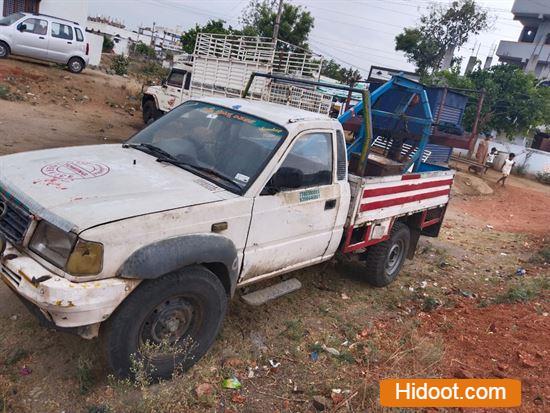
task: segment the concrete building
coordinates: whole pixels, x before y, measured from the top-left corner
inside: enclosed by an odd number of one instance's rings
[[[99,16],[94,17],[88,17],[86,25],[86,30],[88,33],[92,33],[103,36],[107,36],[113,40],[114,44],[113,53],[120,55],[128,56],[130,49],[130,45],[140,40],[143,41],[147,40],[142,37],[142,40],[137,33],[128,30],[122,23],[114,21],[112,19]]]
[[[550,79],[550,0],[515,0],[512,9],[514,15],[514,19],[519,21],[524,27],[517,42],[507,41],[501,41],[496,53],[502,62],[518,65],[527,72],[532,73],[540,80]]]

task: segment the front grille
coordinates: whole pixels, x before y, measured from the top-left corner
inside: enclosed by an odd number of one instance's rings
[[[0,210],[1,217],[0,220],[0,231],[6,238],[8,240],[14,244],[21,244],[32,220],[32,216],[28,210],[16,200],[3,193],[2,192],[0,200],[0,209],[4,209],[5,211]]]
[[[16,285],[19,286],[19,285],[21,281],[21,276],[18,275],[6,267],[2,265],[1,270],[2,273],[10,280]]]

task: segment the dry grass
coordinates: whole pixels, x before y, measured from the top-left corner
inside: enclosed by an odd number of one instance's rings
[[[524,236],[451,227],[446,229],[438,241],[423,242],[416,259],[405,266],[402,276],[388,288],[374,289],[365,284],[358,269],[350,263],[333,263],[298,272],[304,288],[295,293],[258,308],[250,308],[237,300],[233,301],[222,332],[211,351],[190,371],[176,373],[171,381],[151,384],[146,375],[137,374],[138,381],[121,380],[108,376],[96,343],[44,331],[24,312],[16,322],[6,316],[0,319],[0,335],[5,343],[0,349],[0,359],[5,360],[12,354],[13,364],[0,364],[0,392],[9,411],[31,411],[30,406],[21,402],[37,386],[43,390],[39,398],[45,412],[65,410],[99,413],[121,412],[136,413],[207,412],[223,409],[227,411],[311,411],[311,399],[319,394],[330,399],[333,389],[340,389],[342,397],[333,407],[336,411],[381,411],[378,402],[378,379],[390,377],[438,377],[442,371],[441,361],[445,354],[445,336],[453,326],[442,324],[434,335],[423,335],[421,327],[439,307],[452,308],[459,302],[471,302],[473,306],[490,306],[501,296],[511,300],[539,297],[548,290],[547,269],[528,269],[527,277],[515,277],[518,260],[527,260],[532,246],[524,247]],[[243,385],[241,390],[222,389],[221,381],[236,376]],[[205,383],[212,385],[212,393],[198,397],[195,392],[197,385]],[[34,369],[32,376],[22,377],[17,372],[24,363]],[[323,347],[337,349],[338,356],[327,352]],[[22,348],[23,353],[7,353],[12,348]],[[14,388],[19,397],[9,397]],[[311,357],[314,351],[319,356],[315,362]],[[137,372],[145,370],[136,364]],[[63,395],[56,390],[64,388]]]

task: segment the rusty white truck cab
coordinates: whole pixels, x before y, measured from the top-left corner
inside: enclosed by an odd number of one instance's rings
[[[42,150],[0,157],[2,279],[46,325],[73,330],[87,338],[105,334],[108,360],[115,371],[126,376],[130,371],[130,359],[143,343],[178,343],[184,336],[193,341],[192,357],[186,357],[179,363],[188,368],[206,352],[217,335],[229,300],[236,288],[330,259],[341,242],[350,205],[346,155],[341,123],[326,116],[274,104],[240,99],[206,98],[184,103],[128,140],[124,145],[102,145]],[[175,366],[174,356],[161,354],[153,359],[157,377],[169,377]]]

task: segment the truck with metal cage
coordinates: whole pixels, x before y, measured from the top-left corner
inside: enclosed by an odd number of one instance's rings
[[[398,275],[407,257],[412,258],[420,235],[438,236],[450,195],[453,171],[423,162],[423,152],[433,122],[424,87],[398,75],[372,94],[361,89],[362,101],[337,119],[288,106],[245,98],[258,81],[276,81],[280,86],[317,86],[318,82],[256,72],[245,86],[242,98],[201,97],[184,102],[122,144],[40,150],[0,157],[0,278],[46,326],[76,333],[87,339],[101,336],[108,363],[119,376],[130,376],[134,361],[142,362],[152,378],[170,378],[175,369],[188,369],[208,351],[220,330],[229,302],[237,292],[247,304],[258,305],[301,287],[296,277],[259,288],[260,283],[331,259],[341,253],[360,264],[365,281],[379,287],[389,285]],[[391,143],[383,148],[374,146],[374,129],[391,132]],[[352,135],[343,130],[347,120],[362,115],[363,125]],[[408,133],[404,123],[421,126],[417,135]],[[383,103],[388,98],[399,103],[389,111]]]
[[[168,76],[160,85],[147,87],[142,100],[143,119],[146,124],[153,121],[188,99],[208,96],[229,97],[239,97],[252,73],[257,72],[285,75],[303,79],[318,80],[323,60],[321,56],[282,41],[273,42],[270,38],[250,36],[225,35],[205,33],[199,33],[196,41],[194,53],[187,61],[175,61]],[[268,79],[258,79],[250,90],[249,98],[287,105],[306,110],[322,113],[328,113],[333,99],[329,94],[318,92],[315,88],[293,84],[279,84]]]

